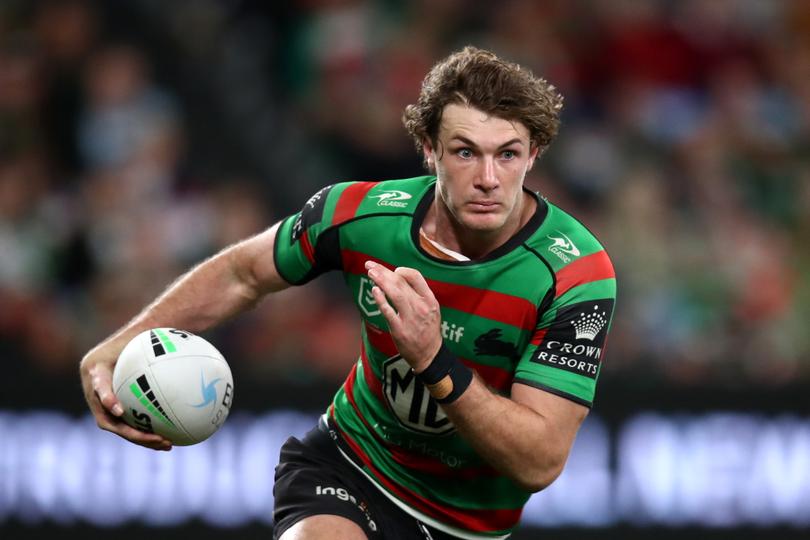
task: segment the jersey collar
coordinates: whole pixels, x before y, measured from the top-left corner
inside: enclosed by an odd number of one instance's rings
[[[430,183],[425,193],[416,208],[411,227],[411,238],[414,245],[419,252],[427,258],[445,264],[455,266],[468,266],[478,264],[496,259],[510,252],[524,242],[542,225],[548,212],[548,203],[535,192],[523,187],[523,191],[532,196],[537,202],[535,211],[527,223],[503,244],[482,258],[468,261],[452,261],[434,256],[422,248],[419,237],[419,231],[432,202],[435,198],[435,177]]]

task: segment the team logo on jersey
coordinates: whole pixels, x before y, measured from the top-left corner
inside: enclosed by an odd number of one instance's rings
[[[494,328],[477,337],[474,342],[475,348],[475,354],[481,356],[501,356],[511,359],[515,359],[519,357],[516,345],[501,339],[502,330],[498,328]]]
[[[374,285],[373,281],[366,277],[361,277],[357,301],[360,308],[367,317],[371,317],[382,314],[371,291]]]
[[[397,190],[387,190],[377,194],[369,195],[369,198],[378,198],[377,205],[380,206],[386,206],[400,208],[405,208],[410,203],[403,201],[408,201],[413,197],[409,193]]]
[[[589,377],[595,379],[598,373],[609,322],[613,309],[614,299],[603,299],[577,303],[559,310],[554,321],[549,328],[535,351],[532,361]]]
[[[383,365],[383,388],[386,401],[401,425],[410,430],[424,434],[441,435],[449,433],[456,429],[427,390],[424,384],[418,380],[410,366],[399,354],[388,359]]]
[[[575,257],[579,257],[581,253],[577,246],[573,243],[567,235],[558,230],[557,232],[559,236],[546,235],[553,243],[548,249],[562,260],[567,263],[571,261],[569,255]]]
[[[295,221],[292,229],[290,243],[291,245],[300,238],[304,231],[312,225],[321,221],[324,209],[326,198],[333,186],[330,185],[321,189],[308,199]]]

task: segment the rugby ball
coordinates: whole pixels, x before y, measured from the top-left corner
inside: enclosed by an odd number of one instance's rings
[[[124,408],[123,421],[142,431],[160,434],[180,446],[197,444],[207,439],[221,427],[228,416],[234,395],[234,384],[229,366],[221,353],[207,340],[189,332],[172,328],[153,328],[137,335],[124,347],[115,365],[112,380],[114,393]]]

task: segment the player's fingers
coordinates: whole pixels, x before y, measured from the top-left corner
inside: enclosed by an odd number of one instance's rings
[[[109,368],[103,368],[100,364],[90,369],[92,385],[94,391],[98,397],[99,401],[106,410],[119,417],[124,413],[123,408],[113,392],[112,383],[112,377]]]
[[[399,267],[393,272],[397,275],[401,276],[410,286],[418,294],[422,297],[428,299],[434,299],[435,297],[432,291],[429,287],[423,275],[418,270],[407,267]]]
[[[131,427],[119,418],[114,416],[102,407],[98,406],[93,408],[93,412],[98,426],[102,429],[108,431],[136,444],[149,448],[157,450],[170,450],[172,446],[171,442],[167,439],[157,434],[144,432]]]
[[[398,280],[397,276],[388,268],[372,261],[366,261],[365,267],[370,278],[386,292],[389,292],[385,289],[391,288]]]
[[[398,311],[407,307],[408,295],[413,293],[409,285],[399,276],[384,266],[368,261],[366,265],[369,277],[374,283],[389,300]]]
[[[380,287],[375,285],[371,290],[373,296],[382,314],[389,324],[390,329],[393,331],[399,322],[399,315],[395,308],[391,305]]]
[[[143,432],[134,428],[127,424],[119,417],[123,415],[123,408],[112,390],[111,376],[109,368],[98,365],[90,369],[91,383],[94,395],[89,400],[90,409],[96,420],[97,425],[102,429],[108,431],[139,445],[156,450],[171,450],[171,443],[168,439],[156,434]]]
[[[172,446],[171,442],[167,439],[159,435],[140,431],[126,424],[123,423],[118,426],[118,430],[115,433],[133,443],[149,448],[157,450],[171,450]]]

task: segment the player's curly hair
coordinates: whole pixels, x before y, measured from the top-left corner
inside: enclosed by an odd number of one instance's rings
[[[429,140],[435,148],[442,112],[446,105],[455,103],[468,105],[500,118],[522,122],[529,130],[531,143],[540,149],[540,155],[546,149],[558,132],[563,99],[554,86],[518,64],[502,60],[492,52],[471,46],[467,46],[434,65],[423,81],[417,102],[406,107],[402,117],[403,124],[413,139],[418,152],[423,152],[422,145],[425,140]]]

